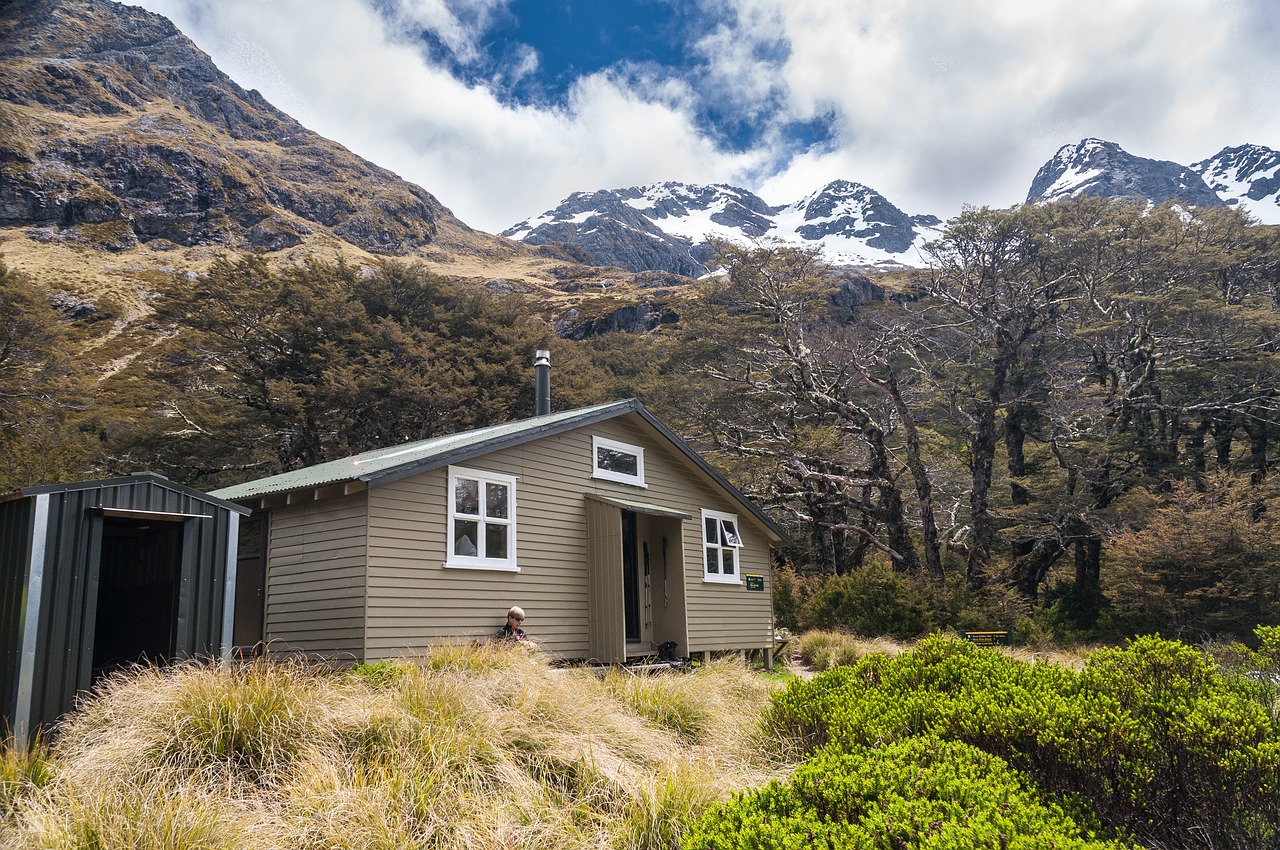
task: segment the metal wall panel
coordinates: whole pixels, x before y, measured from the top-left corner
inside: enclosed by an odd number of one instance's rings
[[[22,638],[25,621],[25,591],[31,554],[31,540],[34,499],[24,498],[0,503],[0,705],[3,709],[5,719],[12,723],[16,700],[21,658]]]

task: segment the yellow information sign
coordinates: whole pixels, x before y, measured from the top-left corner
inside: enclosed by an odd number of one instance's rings
[[[992,631],[967,631],[963,632],[964,639],[979,647],[1012,646],[1012,639],[1008,630],[994,630]]]

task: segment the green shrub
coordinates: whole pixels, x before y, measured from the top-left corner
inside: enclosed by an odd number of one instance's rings
[[[410,669],[407,663],[402,661],[383,660],[378,662],[369,662],[358,664],[348,672],[351,677],[364,680],[377,687],[385,687],[404,678]]]
[[[1210,658],[1189,646],[1152,637],[1135,640],[1127,648],[1096,651],[1080,673],[1053,664],[1030,664],[955,639],[933,636],[894,660],[869,658],[791,686],[776,697],[764,720],[772,732],[802,747],[849,751],[929,735],[973,745],[1027,773],[1041,788],[1064,795],[1080,793],[1106,825],[1162,847],[1193,847],[1202,839],[1220,847],[1273,846],[1280,833],[1280,740],[1271,711],[1253,681],[1243,683],[1222,674]]]
[[[744,793],[695,824],[681,844],[687,850],[787,850],[812,847],[864,848],[878,850],[965,848],[1058,848],[1062,850],[1099,850],[1131,846],[1123,841],[1098,841],[1096,823],[1081,824],[1060,806],[1044,799],[1040,792],[1003,761],[967,744],[922,735],[875,748],[827,749],[799,768],[790,784],[772,783],[761,791]]]
[[[901,639],[915,638],[927,632],[931,626],[929,607],[919,597],[916,586],[910,580],[886,567],[870,566],[848,575],[829,577],[814,591],[799,614],[799,625],[805,629],[841,629],[868,636],[888,635]]]

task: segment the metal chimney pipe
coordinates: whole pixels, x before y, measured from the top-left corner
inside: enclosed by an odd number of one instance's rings
[[[550,402],[550,350],[537,350],[535,357],[535,415],[544,415],[551,413]]]

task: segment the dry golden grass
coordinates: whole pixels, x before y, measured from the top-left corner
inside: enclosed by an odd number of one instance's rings
[[[775,685],[733,660],[715,662],[693,672],[648,676],[552,668],[534,652],[487,646],[443,649],[423,659],[375,665],[340,674],[299,664],[262,661],[228,669],[192,664],[166,670],[144,669],[109,681],[58,729],[43,784],[15,785],[0,847],[323,848],[676,848],[684,823],[728,795],[785,773],[790,766],[769,761],[755,721]]]
[[[799,635],[794,644],[794,653],[805,668],[819,672],[835,666],[852,665],[867,655],[880,654],[893,657],[912,648],[912,644],[885,637],[866,639],[838,631],[815,630]],[[1008,656],[1031,663],[1048,662],[1073,669],[1082,669],[1086,659],[1095,647],[1085,646],[1060,649],[1037,649],[999,646],[993,648]]]

